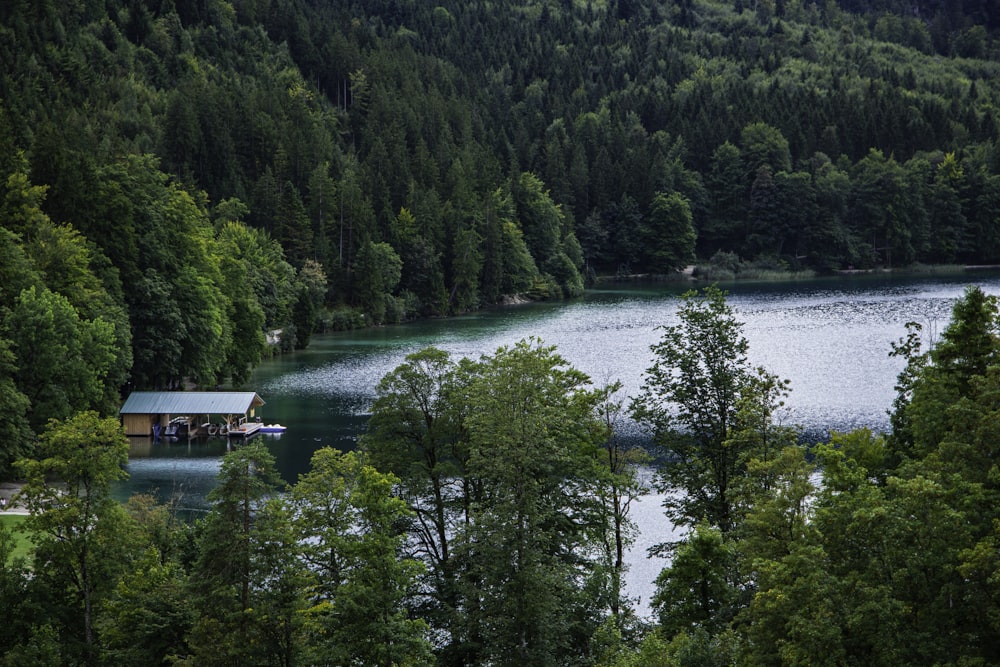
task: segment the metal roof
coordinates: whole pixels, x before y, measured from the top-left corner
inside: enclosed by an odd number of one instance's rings
[[[252,408],[262,406],[265,402],[254,392],[200,392],[173,391],[169,392],[132,392],[120,410],[120,414],[153,414],[192,415],[211,414],[226,415],[245,414]]]

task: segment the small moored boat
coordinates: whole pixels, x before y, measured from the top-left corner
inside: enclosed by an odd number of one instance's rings
[[[163,434],[168,437],[187,437],[194,434],[191,428],[191,419],[185,415],[171,419],[163,431]]]
[[[286,429],[286,427],[280,424],[268,424],[264,425],[260,428],[260,432],[265,433],[283,433]]]

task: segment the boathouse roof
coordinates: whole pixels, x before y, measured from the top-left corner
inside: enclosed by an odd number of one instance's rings
[[[120,410],[120,415],[133,414],[160,415],[164,414],[177,415],[229,415],[244,414],[254,408],[264,405],[263,399],[255,392],[191,392],[185,391],[151,392],[140,391],[131,393]]]

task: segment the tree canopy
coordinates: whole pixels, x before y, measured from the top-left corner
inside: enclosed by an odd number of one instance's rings
[[[667,322],[633,412],[668,455],[656,478],[672,520],[689,530],[657,583],[655,628],[639,632],[620,589],[629,497],[639,492],[633,457],[615,443],[611,417],[622,404],[539,341],[522,341],[475,360],[453,360],[433,348],[413,355],[381,382],[363,454],[324,452],[288,497],[278,498],[267,450],[251,446],[227,455],[211,511],[194,529],[177,527],[140,502],[123,509],[109,498],[125,450],[112,415],[125,391],[244,384],[273,341],[283,349],[305,347],[316,331],[463,313],[516,297],[574,298],[596,277],[696,270],[732,275],[754,268],[827,272],[932,263],[995,264],[1000,260],[999,13],[996,1],[692,0],[362,2],[141,0],[62,3],[0,2],[0,478],[21,471],[35,544],[30,562],[7,563],[11,536],[0,530],[0,600],[16,620],[3,633],[7,664],[338,662],[480,664],[988,664],[1000,661],[996,496],[997,304],[973,288],[957,303],[952,323],[929,348],[917,328],[895,348],[906,360],[889,434],[840,433],[808,452],[770,418],[787,388],[781,380],[749,365],[739,322],[717,289],[684,298],[678,322]]]
[[[13,619],[3,630],[2,664],[143,663],[299,665],[319,662],[423,665],[560,664],[615,666],[713,664],[993,664],[998,646],[996,415],[1000,318],[994,298],[973,286],[954,305],[952,320],[936,340],[924,341],[915,328],[895,349],[906,358],[890,433],[833,433],[828,441],[806,445],[775,418],[786,384],[746,363],[747,349],[736,313],[717,288],[686,295],[655,349],[655,361],[632,408],[669,455],[653,460],[615,434],[625,404],[616,383],[596,388],[551,347],[531,338],[474,359],[455,359],[434,347],[413,353],[379,383],[369,429],[354,452],[318,449],[310,470],[285,492],[275,474],[274,458],[260,440],[227,452],[205,516],[191,524],[177,519],[174,509],[137,496],[124,505],[112,498],[112,484],[123,477],[127,447],[120,424],[90,411],[47,423],[33,456],[15,464],[27,482],[17,499],[32,511],[23,525],[33,544],[26,558],[12,558],[12,531],[0,524],[0,602]],[[639,620],[623,582],[622,554],[634,533],[628,505],[643,493],[642,474],[650,469],[666,499],[667,519],[682,530],[649,600],[653,616]]]

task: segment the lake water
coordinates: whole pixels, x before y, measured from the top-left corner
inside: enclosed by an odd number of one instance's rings
[[[687,287],[671,285],[651,287],[620,287],[590,291],[585,297],[569,303],[510,306],[468,316],[313,337],[311,348],[268,361],[257,370],[250,385],[267,402],[260,412],[265,423],[280,422],[289,428],[280,436],[263,435],[285,480],[292,482],[307,469],[312,452],[325,445],[350,450],[365,427],[376,383],[409,353],[433,345],[459,356],[478,357],[532,335],[558,348],[559,353],[598,384],[620,379],[629,395],[637,393],[652,358],[649,347],[661,337],[656,327],[676,322],[677,295]],[[890,357],[891,343],[903,337],[907,321],[921,321],[927,335],[935,335],[947,325],[952,305],[968,284],[976,283],[992,294],[1000,294],[1000,275],[969,273],[946,278],[898,278],[869,276],[782,283],[725,285],[750,343],[750,360],[791,381],[791,394],[781,418],[784,423],[800,425],[811,439],[831,431],[864,427],[885,431],[901,360]],[[179,496],[181,506],[196,512],[206,508],[205,496],[214,485],[227,444],[222,439],[153,444],[145,440],[134,440],[129,465],[130,479],[117,490],[122,497],[135,492],[155,493],[164,498]],[[629,590],[645,604],[662,562],[645,559],[646,547],[671,539],[675,533],[659,510],[660,497],[653,494],[632,509],[642,532],[630,556]]]

